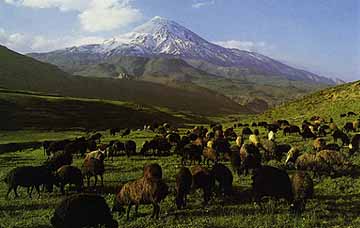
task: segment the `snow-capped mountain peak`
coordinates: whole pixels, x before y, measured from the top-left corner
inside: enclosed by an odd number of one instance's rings
[[[104,62],[108,58],[115,56],[133,56],[150,57],[159,56],[171,58],[181,58],[187,61],[194,60],[207,62],[217,66],[226,67],[233,67],[251,69],[255,72],[269,75],[284,76],[291,80],[297,80],[317,82],[321,81],[328,84],[334,84],[333,80],[319,76],[309,72],[291,67],[273,59],[258,53],[234,49],[225,48],[207,41],[190,30],[175,22],[168,19],[157,16],[147,22],[137,27],[131,32],[105,41],[101,44],[87,45],[63,50],[63,52],[69,52],[73,55],[77,53],[82,56],[87,55],[95,55]],[[41,59],[40,54],[36,54],[37,59]]]

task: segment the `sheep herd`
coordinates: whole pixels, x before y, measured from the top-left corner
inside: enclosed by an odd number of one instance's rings
[[[101,142],[102,134],[97,133],[87,137],[43,142],[44,154],[46,158],[42,165],[17,167],[11,170],[4,179],[9,189],[6,195],[7,199],[12,191],[18,198],[17,187],[26,187],[30,199],[34,188],[41,195],[41,186],[49,192],[53,191],[53,185],[59,187],[62,194],[65,194],[65,185],[75,185],[77,193],[66,197],[55,209],[51,222],[54,227],[81,227],[99,225],[110,227],[118,227],[117,221],[113,219],[112,212],[126,213],[127,220],[134,205],[136,215],[140,204],[151,204],[153,208],[152,218],[159,218],[160,204],[171,193],[171,188],[163,177],[162,167],[156,163],[146,164],[140,177],[123,185],[114,196],[114,202],[111,209],[101,195],[85,193],[90,186],[90,177],[95,179],[94,186],[96,186],[100,176],[100,185],[104,188],[104,173],[108,170],[103,160],[113,161],[114,157],[122,155],[129,157],[136,155],[147,156],[166,156],[174,154],[180,157],[180,166],[175,177],[175,196],[174,203],[179,211],[187,206],[187,196],[196,189],[201,189],[203,193],[203,205],[207,205],[215,195],[231,197],[237,194],[233,187],[233,173],[240,177],[252,173],[251,197],[260,207],[263,197],[281,198],[287,200],[291,213],[302,213],[305,209],[306,201],[314,195],[313,177],[335,175],[352,175],[356,168],[350,161],[349,157],[360,151],[360,134],[355,133],[360,130],[359,119],[347,123],[342,127],[338,127],[331,117],[327,121],[319,116],[314,116],[308,120],[304,120],[300,126],[291,124],[286,120],[278,120],[272,123],[263,121],[246,124],[237,123],[226,129],[219,123],[211,124],[209,129],[203,126],[193,127],[181,136],[176,128],[166,124],[154,126],[144,126],[144,130],[151,130],[158,134],[153,139],[144,142],[138,150],[135,141],[131,140],[112,140],[108,143]],[[300,141],[312,140],[313,152],[305,152],[304,148],[280,142],[277,138],[281,134],[285,137],[299,137]],[[130,134],[130,129],[122,130],[115,128],[110,130],[110,135],[115,136],[118,132],[122,137]],[[80,168],[72,165],[74,155],[84,158]],[[282,167],[273,167],[265,164],[272,159],[282,164]],[[266,137],[262,137],[259,132],[260,127],[266,131]],[[241,135],[236,134],[234,129],[242,127]],[[333,142],[326,141],[326,135],[331,135]],[[287,171],[295,168],[290,177]],[[341,146],[337,143],[341,139]],[[351,118],[353,112],[349,112]]]

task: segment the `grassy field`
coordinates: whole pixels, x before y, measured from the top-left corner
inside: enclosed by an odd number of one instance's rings
[[[139,217],[135,218],[131,215],[131,221],[127,222],[125,216],[113,215],[121,227],[250,227],[360,227],[360,221],[358,217],[360,213],[360,179],[347,176],[335,178],[325,177],[315,180],[315,196],[307,205],[306,212],[300,216],[294,217],[288,213],[288,205],[284,202],[267,201],[263,210],[250,201],[249,192],[251,181],[251,176],[234,176],[235,196],[225,198],[217,196],[213,197],[208,207],[203,208],[202,203],[202,192],[197,191],[188,196],[189,202],[187,208],[183,210],[176,210],[173,194],[169,195],[161,205],[160,220],[149,219],[153,206],[139,206]],[[43,193],[40,199],[35,192],[33,199],[27,198],[25,189],[19,189],[20,198],[15,200],[12,193],[9,200],[5,200],[6,186],[2,181],[0,187],[0,227],[51,227],[49,222],[55,207],[63,197],[57,187],[52,194]],[[123,156],[115,158],[114,162],[106,160],[105,165],[106,170],[104,179],[105,183],[105,189],[87,189],[87,191],[95,191],[103,195],[111,207],[115,193],[119,185],[141,176],[144,164],[152,162],[158,162],[163,167],[163,175],[167,183],[174,189],[175,176],[180,166],[180,158],[174,155],[168,157],[136,156],[129,158]],[[0,177],[2,177],[11,169],[18,166],[40,164],[45,160],[42,149],[37,149],[0,154]],[[9,142],[16,142],[61,138],[72,137],[85,134],[81,132],[75,132],[13,131],[15,132],[0,132],[0,143]],[[311,151],[311,141],[303,142],[299,136],[290,136],[284,137],[279,132],[278,141],[302,147],[304,151]],[[123,138],[116,136],[119,140],[131,139],[135,140],[137,145],[141,145],[143,141],[154,136],[153,132],[141,131],[134,131],[128,136]],[[360,165],[360,155],[350,157],[354,164]],[[269,161],[270,166],[284,167],[283,162]],[[80,167],[83,159],[76,158],[73,165]],[[104,142],[115,138],[109,136],[108,132],[101,132],[105,135]],[[262,137],[265,137],[265,131],[261,129]],[[236,129],[238,134],[242,129]],[[181,129],[181,133],[184,133],[185,129]],[[230,167],[230,163],[224,163]],[[344,153],[348,152],[343,148]]]

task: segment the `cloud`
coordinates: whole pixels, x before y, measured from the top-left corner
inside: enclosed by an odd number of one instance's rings
[[[262,52],[266,51],[265,50],[271,49],[274,47],[268,45],[264,42],[243,41],[238,40],[230,40],[226,41],[218,41],[212,42],[223,47],[228,48],[234,48],[247,51]]]
[[[4,0],[5,2],[19,7],[40,8],[57,8],[61,11],[77,11],[80,24],[83,30],[90,32],[108,31],[124,27],[141,19],[142,15],[141,11],[131,6],[132,0]]]
[[[103,37],[92,36],[74,37],[69,36],[58,38],[50,38],[43,36],[32,36],[24,34],[18,33],[9,33],[4,30],[0,28],[0,44],[18,52],[24,53],[33,52],[42,52],[51,51],[56,49],[60,49],[68,47],[85,45],[90,44],[102,43],[104,41]]]
[[[87,31],[93,32],[113,30],[113,29],[126,26],[127,25],[137,21],[142,18],[142,14],[139,10],[134,8],[129,5],[129,1],[105,0],[92,0],[90,6],[84,11],[79,15],[80,22],[83,28]]]
[[[215,4],[215,0],[210,0],[212,1],[206,0],[193,0],[193,1],[192,7],[195,8],[199,8],[210,5],[214,5]]]

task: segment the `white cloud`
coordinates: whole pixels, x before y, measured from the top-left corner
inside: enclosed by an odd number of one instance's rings
[[[132,0],[4,0],[6,3],[24,7],[37,8],[57,8],[62,11],[78,11],[78,17],[81,27],[86,31],[91,32],[108,31],[123,27],[135,22],[142,18],[142,14],[140,10],[132,7],[131,4]]]
[[[243,41],[236,40],[230,40],[226,41],[218,41],[212,42],[218,45],[222,46],[226,48],[234,48],[242,50],[259,52],[269,49],[273,48],[273,47],[268,45],[264,42]]]
[[[102,37],[90,36],[78,37],[74,37],[68,36],[60,38],[49,38],[42,36],[32,36],[19,33],[9,33],[4,30],[0,28],[0,44],[18,52],[24,53],[33,52],[42,52],[51,51],[56,49],[60,49],[68,47],[85,45],[90,44],[102,43],[105,39]]]
[[[127,25],[137,21],[142,18],[142,14],[139,10],[134,8],[129,5],[129,1],[107,0],[92,0],[90,6],[84,11],[79,15],[80,22],[83,28],[88,31],[93,32],[113,30],[113,29],[126,26]]]
[[[210,5],[214,5],[215,4],[215,0],[210,0],[212,1],[206,0],[193,0],[193,1],[192,7],[195,8],[199,8]]]

